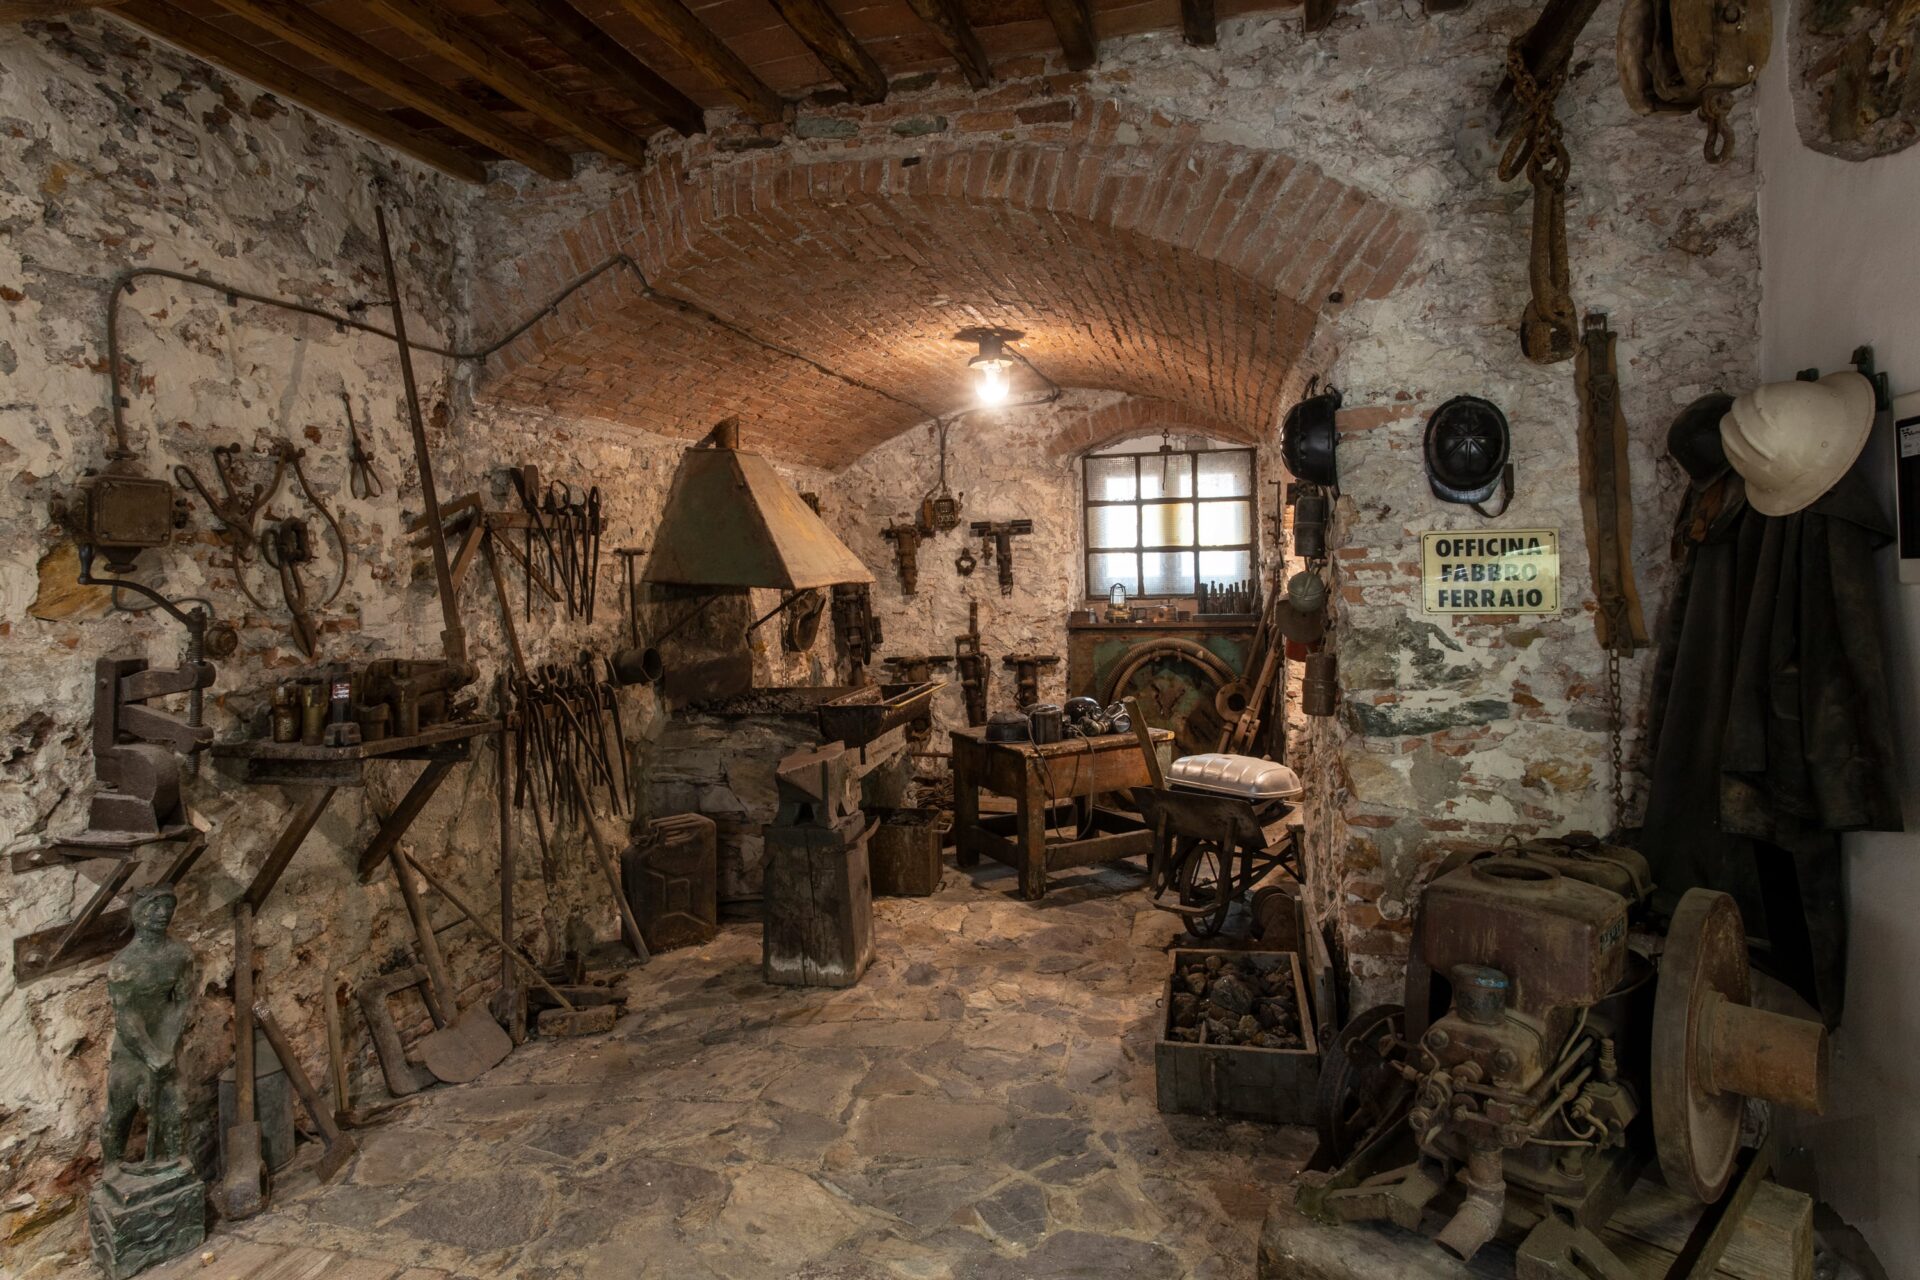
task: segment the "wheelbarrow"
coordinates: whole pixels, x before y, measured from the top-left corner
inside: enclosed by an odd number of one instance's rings
[[[1161,786],[1134,789],[1133,797],[1154,840],[1149,859],[1149,890],[1155,906],[1182,916],[1194,938],[1212,937],[1221,932],[1235,899],[1250,892],[1275,869],[1285,866],[1298,878],[1295,836],[1292,826],[1268,835],[1292,810],[1302,788],[1291,768],[1245,755],[1204,754],[1175,760]]]

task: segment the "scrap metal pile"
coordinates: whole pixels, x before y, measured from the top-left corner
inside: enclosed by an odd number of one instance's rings
[[[1172,1025],[1168,1037],[1190,1043],[1236,1045],[1296,1049],[1305,1047],[1291,967],[1280,967],[1264,972],[1247,962],[1226,960],[1216,955],[1187,965],[1178,975],[1172,1000]]]

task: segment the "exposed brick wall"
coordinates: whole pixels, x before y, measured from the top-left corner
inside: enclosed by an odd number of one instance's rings
[[[750,446],[812,465],[836,467],[915,423],[967,401],[967,348],[951,339],[963,327],[998,323],[1025,331],[1024,352],[1061,385],[1110,388],[1176,403],[1214,430],[1245,437],[1270,425],[1303,378],[1301,366],[1321,315],[1388,293],[1406,274],[1420,245],[1420,224],[1406,213],[1285,152],[1205,139],[1200,128],[1096,96],[1081,77],[1052,75],[1029,59],[1024,76],[981,96],[936,86],[877,107],[804,112],[788,137],[724,133],[665,152],[634,183],[607,189],[603,206],[515,262],[493,264],[481,281],[480,316],[524,314],[615,253],[630,254],[658,289],[696,302],[741,328],[859,381],[858,388],[649,295],[631,272],[606,273],[494,357],[482,396],[695,437],[726,413],[741,414]]]

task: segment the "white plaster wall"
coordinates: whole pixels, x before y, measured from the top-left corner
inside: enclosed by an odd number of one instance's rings
[[[1802,367],[1844,368],[1856,345],[1871,344],[1897,395],[1920,387],[1920,149],[1859,164],[1837,160],[1803,146],[1793,119],[1785,41],[1794,24],[1776,14],[1776,47],[1760,90],[1761,146],[1762,374],[1768,380],[1788,379]],[[1871,833],[1845,836],[1849,940],[1847,1009],[1833,1046],[1832,1108],[1826,1118],[1798,1125],[1815,1158],[1820,1194],[1866,1236],[1893,1278],[1920,1277],[1920,1098],[1915,1089],[1915,1063],[1920,1061],[1920,1003],[1914,996],[1913,975],[1920,970],[1920,829],[1900,834]],[[1920,586],[1897,583],[1897,550],[1890,546],[1879,556],[1894,682],[1889,694],[1909,729],[1920,711]],[[1909,732],[1903,736],[1902,777],[1907,824],[1920,824],[1920,755]],[[1893,442],[1877,436],[1867,450],[1890,513],[1893,505]]]

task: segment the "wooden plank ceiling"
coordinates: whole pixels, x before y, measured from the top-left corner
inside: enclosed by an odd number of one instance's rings
[[[569,175],[572,154],[591,151],[630,165],[643,157],[646,138],[665,128],[688,136],[703,129],[705,110],[731,106],[760,121],[779,120],[791,102],[812,92],[840,90],[857,103],[884,101],[892,80],[922,72],[958,69],[977,90],[991,87],[994,63],[1022,54],[1057,53],[1075,69],[1098,65],[1100,40],[1148,31],[1181,31],[1190,43],[1211,44],[1217,18],[1293,5],[1299,0],[92,0],[167,41],[465,180],[483,181],[487,163],[508,157],[551,179]],[[1332,4],[1317,0],[1306,5],[1310,19],[1331,18]]]

